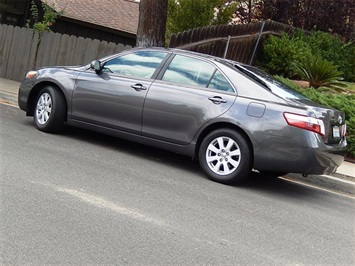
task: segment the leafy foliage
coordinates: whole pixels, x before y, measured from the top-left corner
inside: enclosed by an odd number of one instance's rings
[[[198,0],[200,1],[192,0],[169,0],[168,10],[167,29],[167,35],[170,36],[170,34],[175,33],[181,32],[186,30],[210,25],[225,24],[229,22],[236,7],[236,3],[228,3],[228,1],[222,0]]]
[[[310,34],[306,34],[301,31],[295,33],[298,38],[304,42],[310,47],[312,55],[315,55],[332,62],[337,65],[339,69],[343,74],[344,79],[349,80],[355,80],[355,47],[354,43],[350,42],[345,43],[341,41],[341,39],[336,36],[324,32],[318,31],[313,32]]]
[[[338,34],[344,37],[348,40],[355,40],[355,0],[260,0],[262,1],[257,1],[260,6],[260,15],[257,17],[264,20],[266,19],[270,19],[309,31],[316,30]]]
[[[294,65],[295,72],[304,80],[308,81],[311,87],[317,89],[320,87],[325,87],[332,88],[338,91],[342,91],[342,88],[347,87],[346,83],[342,83],[343,78],[342,77],[342,72],[338,71],[338,67],[334,65],[329,61],[325,60],[318,56],[311,55],[300,62],[295,62]]]
[[[282,75],[292,79],[299,75],[299,71],[295,71],[294,64],[299,64],[304,62],[313,55],[327,61],[332,62],[332,64],[338,66],[338,70],[343,73],[342,76],[345,80],[351,81],[355,80],[355,44],[349,42],[344,44],[338,37],[322,32],[317,32],[305,33],[301,31],[296,31],[292,34],[288,35],[284,33],[280,38],[271,35],[264,43],[263,58],[260,62],[261,66],[268,72],[272,74]]]
[[[280,75],[292,78],[296,76],[296,74],[294,71],[293,63],[300,62],[304,60],[308,56],[310,56],[310,50],[306,44],[301,40],[297,37],[290,36],[284,33],[279,37],[271,35],[264,43],[263,47],[263,51],[264,55],[261,63],[263,68],[268,72],[272,74]]]
[[[31,28],[40,33],[44,32],[48,32],[50,31],[50,27],[54,24],[58,17],[59,17],[65,12],[62,10],[58,12],[57,12],[44,1],[43,0],[42,5],[41,7],[43,11],[43,15],[41,19],[39,8],[38,10],[38,8],[34,0],[32,0],[31,3],[30,14],[31,12],[31,19],[27,21],[26,27]]]
[[[338,94],[321,92],[312,88],[302,89],[300,88],[290,80],[280,76],[275,76],[276,79],[294,89],[298,91],[305,96],[313,101],[322,105],[334,108],[341,111],[345,113],[345,119],[347,126],[347,140],[348,144],[347,148],[347,152],[349,156],[355,157],[355,98],[355,94],[346,94],[342,93]]]

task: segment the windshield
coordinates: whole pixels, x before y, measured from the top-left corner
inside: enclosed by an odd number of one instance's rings
[[[234,65],[237,69],[253,79],[254,80],[267,88],[272,92],[280,97],[284,98],[285,99],[297,99],[310,100],[307,98],[290,87],[280,82],[275,79],[270,75],[257,68],[251,66],[245,65]]]

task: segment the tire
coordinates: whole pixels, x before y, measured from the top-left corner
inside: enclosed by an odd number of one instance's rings
[[[37,129],[44,132],[53,133],[57,132],[61,130],[64,124],[66,113],[66,104],[65,99],[62,93],[57,89],[51,86],[45,86],[39,93],[36,99],[35,107],[34,112],[34,122]]]
[[[199,151],[199,160],[200,166],[204,172],[211,180],[225,184],[235,184],[242,183],[249,175],[252,169],[252,153],[247,141],[243,135],[234,130],[225,128],[227,129],[220,129],[213,131],[203,139]]]

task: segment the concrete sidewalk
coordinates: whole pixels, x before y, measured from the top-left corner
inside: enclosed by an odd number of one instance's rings
[[[17,106],[17,99],[18,91],[20,84],[20,82],[18,82],[6,79],[0,78],[0,103],[3,103]]]
[[[291,174],[284,177],[287,179],[294,180],[311,184],[317,186],[323,187],[334,190],[343,192],[349,194],[355,195],[355,164],[353,163],[344,161],[342,165],[339,167],[334,175],[326,175],[318,176],[312,175],[305,177],[301,175],[297,174]],[[17,106],[17,98],[20,82],[18,82],[6,79],[0,78],[0,103]]]

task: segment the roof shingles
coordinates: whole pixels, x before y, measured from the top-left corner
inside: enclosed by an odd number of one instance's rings
[[[52,7],[56,11],[64,10],[64,14],[62,16],[77,20],[86,22],[98,25],[133,34],[137,33],[139,13],[139,3],[132,0],[46,0],[46,3]]]

